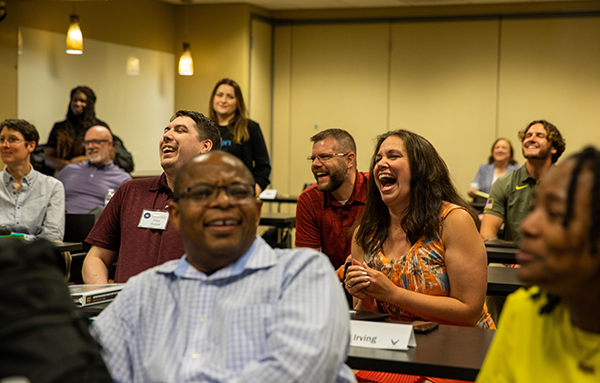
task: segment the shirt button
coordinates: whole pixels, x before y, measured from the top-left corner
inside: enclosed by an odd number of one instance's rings
[[[197,359],[201,356],[197,353],[192,353],[191,355],[192,359]]]
[[[198,317],[199,321],[200,322],[204,322],[206,319],[204,315],[202,315]]]

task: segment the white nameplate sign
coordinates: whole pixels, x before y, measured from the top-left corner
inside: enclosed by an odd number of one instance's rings
[[[260,193],[259,198],[262,200],[272,200],[276,198],[277,194],[277,190],[275,189],[266,189]]]
[[[383,349],[408,350],[408,347],[416,347],[416,342],[412,325],[404,324],[372,322],[366,321],[350,320],[351,338],[350,346]]]

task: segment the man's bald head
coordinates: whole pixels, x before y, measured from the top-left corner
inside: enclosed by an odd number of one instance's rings
[[[111,160],[111,150],[113,146],[113,138],[111,132],[107,127],[100,125],[96,125],[89,128],[86,132],[84,140],[86,158],[93,164],[97,166],[107,163]]]
[[[226,152],[217,151],[202,154],[190,160],[180,169],[175,182],[174,200],[169,206],[170,221],[176,229],[181,232],[189,263],[199,270],[208,274],[235,262],[249,249],[256,237],[256,233],[260,218],[261,201],[255,198],[255,184],[251,173],[241,160]]]
[[[255,183],[254,178],[251,172],[239,158],[226,152],[220,151],[213,151],[199,155],[193,158],[184,164],[178,173],[175,183],[174,192],[175,196],[179,195],[183,190],[182,184],[189,167],[194,167],[194,171],[210,171],[210,167],[216,163],[220,163],[223,162],[235,167],[239,171],[239,175],[245,179],[250,183]],[[209,170],[204,170],[207,166]]]

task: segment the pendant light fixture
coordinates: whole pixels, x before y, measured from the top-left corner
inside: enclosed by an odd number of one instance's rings
[[[190,49],[190,43],[184,42],[183,45],[183,52],[179,60],[179,75],[186,76],[190,76],[194,74],[193,60]]]
[[[66,54],[81,55],[83,52],[83,39],[81,30],[79,26],[79,18],[75,13],[70,16],[70,25],[67,33],[66,44]]]
[[[190,42],[183,42],[183,52],[180,57],[179,62],[178,71],[179,75],[184,76],[192,76],[194,73],[193,58],[190,49]],[[193,0],[180,0],[184,5],[184,37],[189,40],[188,33],[188,24],[189,4],[193,4]]]

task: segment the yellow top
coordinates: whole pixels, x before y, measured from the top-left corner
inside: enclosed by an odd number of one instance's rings
[[[543,296],[535,300],[530,297],[540,291],[535,287],[528,290],[521,289],[509,296],[502,312],[496,334],[485,361],[476,381],[484,383],[505,382],[575,382],[579,383],[600,382],[600,334],[585,332],[572,325],[569,311],[565,305],[560,304],[549,314],[539,315],[540,308],[545,305],[547,299]],[[595,370],[594,373],[585,372],[578,367],[584,353],[594,349],[598,351],[588,359]]]

